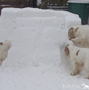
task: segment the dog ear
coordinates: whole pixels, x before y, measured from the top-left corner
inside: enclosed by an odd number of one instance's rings
[[[69,31],[75,29],[73,27],[69,29]]]
[[[79,28],[78,26],[75,30],[75,32],[77,32]]]
[[[73,27],[69,29],[68,33],[72,33],[74,28]]]
[[[68,56],[70,52],[69,51],[68,47],[70,45],[65,46],[65,54]]]
[[[74,32],[74,28],[70,28],[68,32],[69,41],[70,40],[72,39],[75,38]]]

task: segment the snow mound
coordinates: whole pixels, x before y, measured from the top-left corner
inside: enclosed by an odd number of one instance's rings
[[[2,8],[1,21],[1,27],[4,28],[9,28],[7,29],[14,28],[18,28],[18,22],[22,24],[24,26],[28,26],[23,22],[23,18],[26,23],[27,21],[27,23],[32,21],[33,22],[35,18],[35,22],[36,21],[34,25],[35,25],[40,22],[41,24],[41,19],[43,23],[44,21],[44,25],[45,24],[49,26],[51,22],[52,23],[56,24],[54,23],[56,22],[59,28],[60,24],[63,29],[67,29],[74,25],[81,24],[81,20],[78,15],[70,13],[71,12],[64,11],[60,11],[48,10],[44,10],[38,9],[36,8],[35,10],[32,8],[16,9],[18,8],[4,8],[3,10]],[[49,20],[52,18],[53,18],[53,21]],[[47,20],[49,23],[46,22]],[[37,19],[38,17],[38,21]],[[70,19],[71,18],[73,19]],[[30,28],[30,25],[29,26]]]
[[[76,77],[71,77],[70,74],[69,74],[72,68],[69,67],[71,67],[64,52],[64,48],[66,44],[70,43],[72,43],[68,41],[68,37],[67,33],[68,31],[68,27],[70,27],[77,24],[81,24],[80,19],[77,15],[72,14],[68,12],[61,11],[45,10],[34,9],[30,8],[20,9],[13,9],[15,8],[8,9],[8,8],[2,10],[1,20],[0,25],[1,25],[0,30],[0,41],[3,41],[7,39],[12,41],[12,47],[9,52],[8,55],[7,59],[3,62],[3,64],[0,68],[0,90],[83,90],[87,90],[89,82],[87,80],[83,79],[84,73],[80,75],[74,76]],[[74,18],[70,20],[69,16]]]
[[[60,35],[60,30],[52,28],[40,28],[40,24],[38,28],[18,28],[14,30],[10,31],[10,35],[8,38],[8,34],[6,38],[7,38],[11,40],[13,44],[12,49],[10,51],[9,56],[8,58],[10,59],[6,60],[6,62],[7,64],[13,67],[13,66],[18,67],[29,66],[40,65],[42,63],[48,64],[52,64],[55,65],[55,64],[60,62],[60,58],[59,55],[60,57],[59,45],[60,41],[59,41],[60,36],[59,33]],[[9,58],[13,57],[12,58],[12,59]]]
[[[33,17],[29,18],[17,18],[16,21],[16,27],[31,27],[29,28],[36,26],[34,27],[39,27],[40,24],[40,27],[57,27],[58,29],[58,27],[64,30],[64,25],[63,18],[51,17],[44,17],[46,18],[41,17],[37,18],[38,17]],[[34,23],[34,21],[35,21],[35,22]]]

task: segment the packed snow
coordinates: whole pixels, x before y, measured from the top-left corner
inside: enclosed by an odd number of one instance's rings
[[[88,4],[89,2],[89,0],[68,0],[68,2],[73,3],[79,3],[86,4],[84,3]],[[39,0],[38,1],[39,3]]]
[[[27,8],[26,10],[24,9],[4,9],[2,10],[0,26],[0,41],[9,40],[13,41],[12,42],[12,46],[10,50],[9,51],[8,56],[1,67],[0,68],[0,90],[89,90],[89,80],[83,78],[86,74],[87,73],[83,72],[75,76],[70,76],[70,71],[71,73],[72,68],[69,62],[69,61],[65,55],[64,50],[65,45],[69,43],[67,35],[68,27],[65,25],[70,25],[70,26],[78,24],[78,25],[81,24],[80,21],[79,17],[75,15],[68,12],[63,11],[65,12],[56,11],[55,14],[54,11],[52,10],[47,10],[49,11],[37,9]],[[64,15],[62,18],[60,15],[58,19],[59,12],[63,14]],[[65,15],[69,14],[68,18]],[[73,19],[71,21],[70,17],[71,19],[73,15]],[[54,16],[51,17],[51,15],[53,15],[53,12],[54,14]],[[43,11],[45,15],[43,15],[42,17]],[[79,21],[76,21],[76,17],[77,19]],[[61,24],[65,24],[63,25],[61,27]],[[28,13],[27,15],[27,11],[29,11]],[[24,15],[22,14],[23,12],[24,14]],[[74,23],[69,23],[72,22]],[[64,20],[63,18],[64,16]]]

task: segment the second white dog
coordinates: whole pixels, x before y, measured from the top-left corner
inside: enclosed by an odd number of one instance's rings
[[[72,76],[77,74],[81,71],[81,67],[85,66],[84,67],[87,74],[87,76],[85,78],[89,79],[89,49],[87,48],[82,48],[76,47],[72,45],[67,45],[66,47],[65,45],[65,50],[64,50],[66,55],[68,56],[70,60],[73,67],[73,71],[71,73]]]

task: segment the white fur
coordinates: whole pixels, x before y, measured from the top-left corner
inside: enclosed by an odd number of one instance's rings
[[[74,44],[78,46],[85,47],[89,48],[89,26],[83,25],[79,26],[75,26],[73,27],[75,38],[70,40],[74,43]],[[78,28],[77,30],[76,32],[76,28]]]
[[[73,26],[74,30],[77,28],[78,28],[77,32],[75,32],[75,37],[77,37],[82,36],[80,35],[87,36],[88,35],[89,37],[89,26],[85,25],[81,25],[77,26]]]
[[[72,45],[70,45],[68,46],[69,52],[69,58],[71,62],[71,63],[73,66],[73,70],[71,74],[71,75],[75,75],[79,73],[81,69],[81,68],[83,65],[87,74],[86,78],[89,79],[89,48],[82,48],[76,47]],[[79,51],[79,52],[78,53],[78,51]]]
[[[5,40],[7,41],[3,42],[3,45],[0,45],[0,65],[1,67],[2,63],[6,58],[8,54],[8,50],[10,49],[11,45],[11,41]]]

